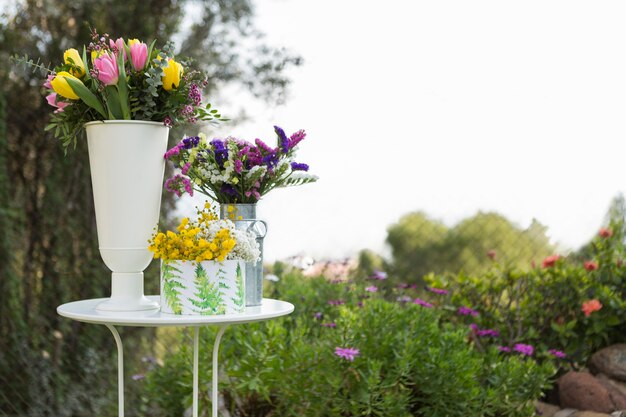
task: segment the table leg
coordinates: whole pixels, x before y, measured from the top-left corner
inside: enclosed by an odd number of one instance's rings
[[[193,404],[192,411],[193,409],[192,417],[198,417],[198,373],[199,351],[199,334],[200,328],[196,326],[194,329],[193,354]]]
[[[218,330],[214,344],[212,360],[213,364],[212,373],[212,417],[218,417],[218,370],[218,359],[219,345],[222,337],[228,325],[222,325]],[[197,325],[194,329],[193,358],[193,396],[192,417],[198,417],[198,377],[199,347],[199,332],[200,328]]]
[[[212,360],[213,364],[212,365],[212,417],[218,417],[218,375],[219,371],[218,364],[218,359],[219,345],[222,337],[228,325],[224,325],[219,327],[214,344]]]
[[[118,413],[119,417],[124,417],[124,369],[123,346],[122,341],[120,336],[118,332],[113,325],[105,324],[106,327],[110,330],[114,337],[117,346],[118,356]]]

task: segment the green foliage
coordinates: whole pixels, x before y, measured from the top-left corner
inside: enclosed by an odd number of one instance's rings
[[[204,315],[219,314],[224,314],[226,307],[223,299],[223,295],[219,284],[225,273],[222,269],[218,269],[218,283],[217,285],[211,282],[209,277],[201,262],[197,262],[195,273],[194,283],[196,290],[195,294],[196,299],[190,298],[190,302],[196,307],[198,308],[197,312]]]
[[[181,294],[180,290],[186,287],[179,281],[181,276],[182,272],[171,263],[163,261],[162,264],[163,286],[162,291],[168,305],[174,314],[182,314],[182,307]]]
[[[491,250],[503,264],[519,267],[527,267],[530,260],[542,259],[554,250],[545,234],[546,228],[535,221],[524,231],[499,214],[481,212],[470,218],[466,219],[449,229],[443,223],[432,219],[422,212],[406,214],[395,224],[388,228],[387,242],[391,248],[393,260],[390,268],[399,279],[411,282],[419,282],[423,276],[431,272],[438,273],[451,272],[456,273],[462,270],[470,274],[480,274],[492,267],[488,254]]]
[[[451,297],[447,300],[440,299],[439,304],[448,306],[453,313],[458,306],[471,306],[480,312],[479,317],[470,317],[482,328],[497,329],[501,335],[498,343],[511,347],[516,343],[533,344],[540,352],[555,349],[563,351],[567,354],[570,365],[576,368],[584,366],[591,353],[610,344],[626,342],[626,336],[623,331],[625,324],[623,312],[626,307],[626,269],[624,263],[624,234],[622,220],[610,224],[611,237],[597,236],[584,250],[585,261],[581,260],[580,254],[546,263],[530,270],[523,271],[495,264],[492,270],[482,276],[467,275],[462,273],[456,276],[443,276],[429,275],[425,280],[432,286],[449,290]],[[585,314],[582,306],[591,300],[598,300],[602,305],[601,309]]]
[[[297,306],[291,316],[262,323],[234,326],[228,330],[222,342],[220,360],[225,373],[219,385],[232,416],[369,416],[394,417],[425,416],[452,417],[456,416],[527,417],[533,413],[532,402],[540,396],[554,371],[551,363],[538,364],[528,357],[500,354],[494,347],[483,352],[468,343],[466,328],[446,323],[440,311],[419,306],[386,301],[375,295],[363,299],[366,293],[361,285],[331,283],[322,278],[308,279],[297,273],[289,273],[273,286],[269,297],[289,300]],[[164,358],[164,366],[149,373],[147,398],[157,397],[171,408],[160,410],[166,416],[176,416],[181,404],[189,403],[191,387],[180,393],[178,405],[173,397],[163,398],[165,390],[160,381],[167,383],[168,372],[180,372],[180,368],[174,369],[171,364],[182,364],[185,353],[175,353]],[[357,348],[360,353],[351,362],[334,354],[336,347]],[[201,367],[200,386],[208,386],[211,376],[211,368]],[[210,407],[209,391],[201,389],[201,407]],[[210,346],[215,333],[202,331],[203,345]],[[201,361],[210,363],[210,349],[203,349]],[[184,375],[178,374],[182,381],[191,380],[188,366]],[[337,327],[322,326],[333,322]],[[329,303],[341,299],[343,304]]]
[[[245,293],[243,272],[241,268],[241,263],[237,263],[235,280],[236,284],[236,288],[235,297],[231,299],[235,305],[239,308],[243,308],[245,301]]]

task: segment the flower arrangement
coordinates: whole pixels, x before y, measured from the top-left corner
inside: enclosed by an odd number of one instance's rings
[[[173,44],[168,42],[160,49],[156,48],[153,40],[149,45],[137,39],[111,39],[108,34],[100,35],[93,29],[91,42],[80,51],[72,48],[65,51],[62,64],[50,70],[25,58],[17,61],[35,66],[49,73],[44,84],[47,102],[55,109],[46,130],[52,130],[55,137],[61,140],[65,148],[76,143],[76,137],[86,122],[100,120],[138,120],[163,122],[168,127],[184,122],[194,123],[198,121],[224,121],[220,114],[208,104],[201,107],[202,95],[201,90],[206,84],[205,76],[200,72],[189,68],[189,61],[177,60],[173,52]]]
[[[164,261],[173,261],[177,260],[198,262],[214,260],[221,262],[225,260],[242,260],[248,262],[255,262],[261,254],[254,235],[244,230],[238,230],[231,220],[219,220],[217,215],[207,201],[202,210],[197,209],[197,220],[191,220],[187,217],[183,218],[177,228],[177,232],[169,231],[155,233],[149,243],[148,249],[153,252],[156,258],[160,258]]]
[[[165,157],[181,170],[181,174],[177,174],[166,181],[166,188],[180,197],[184,192],[193,195],[194,188],[218,202],[230,204],[255,203],[264,195],[275,188],[299,185],[316,181],[318,177],[307,172],[309,168],[307,164],[294,162],[297,145],[306,137],[304,130],[300,130],[288,137],[282,128],[273,126],[278,138],[276,147],[271,147],[258,138],[254,143],[230,137],[208,141],[205,135],[184,138],[175,146],[166,152]]]

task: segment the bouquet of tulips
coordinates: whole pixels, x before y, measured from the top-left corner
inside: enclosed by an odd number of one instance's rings
[[[99,35],[94,29],[91,42],[80,52],[74,48],[64,51],[63,64],[50,71],[45,84],[47,102],[56,109],[46,130],[53,130],[55,137],[59,138],[65,147],[76,141],[76,137],[86,122],[97,120],[135,120],[158,121],[170,126],[183,122],[212,121],[226,120],[209,104],[203,107],[201,89],[207,85],[202,72],[190,69],[188,62],[176,59],[172,51],[172,44],[168,43],[160,49],[156,49],[154,40],[149,45],[136,39],[110,39],[107,34]]]
[[[274,188],[292,186],[315,182],[319,177],[308,173],[309,165],[294,161],[298,144],[306,138],[305,130],[299,130],[288,137],[282,128],[273,126],[277,137],[277,146],[273,147],[258,139],[253,143],[235,138],[207,140],[205,135],[184,138],[165,154],[165,158],[182,171],[166,181],[165,186],[167,190],[175,193],[180,197],[184,192],[193,195],[194,188],[220,203],[235,204],[253,204]]]

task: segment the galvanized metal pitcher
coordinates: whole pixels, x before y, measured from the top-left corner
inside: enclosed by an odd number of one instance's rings
[[[263,277],[263,240],[267,232],[267,223],[256,218],[256,204],[221,204],[220,209],[220,219],[228,219],[234,222],[237,229],[250,231],[255,235],[260,251],[260,257],[257,262],[246,262],[245,280],[246,306],[256,306],[261,305],[262,301]]]

